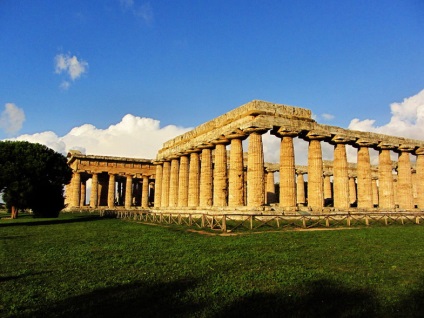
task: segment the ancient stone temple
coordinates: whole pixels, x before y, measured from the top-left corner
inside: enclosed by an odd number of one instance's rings
[[[367,132],[354,131],[317,123],[311,116],[311,111],[307,109],[259,101],[252,101],[210,121],[205,123],[186,133],[164,143],[155,160],[91,156],[71,152],[69,162],[75,173],[67,197],[70,208],[88,204],[93,207],[100,206],[134,208],[149,208],[156,211],[189,210],[210,213],[266,213],[295,212],[299,209],[321,214],[326,208],[330,211],[391,211],[424,210],[424,141],[414,140]],[[265,163],[262,136],[268,132],[280,140],[280,161],[276,163]],[[296,165],[293,138],[302,139],[308,145],[307,166]],[[330,143],[334,150],[333,161],[323,161],[322,143]],[[84,183],[89,177],[92,181],[92,186],[98,184],[91,193],[89,203],[84,201]],[[357,148],[357,164],[347,163],[346,145]],[[372,167],[370,159],[370,148],[379,151],[378,165]],[[279,172],[279,188],[275,188],[274,172]],[[397,160],[393,162],[390,154],[397,154]]]
[[[396,208],[405,210],[424,209],[424,180],[420,177],[423,173],[424,142],[367,132],[353,131],[337,127],[319,124],[311,118],[311,110],[259,101],[252,101],[165,143],[159,151],[155,162],[160,190],[155,193],[155,207],[162,209],[179,208],[190,208],[220,210],[260,210],[275,199],[272,187],[272,173],[276,171],[280,172],[278,208],[287,211],[294,211],[301,205],[307,205],[310,211],[322,212],[326,199],[331,199],[333,209],[337,211],[346,211],[354,206],[363,211],[369,211],[377,207],[381,210],[392,210]],[[266,167],[263,154],[262,135],[269,131],[280,140],[280,160],[278,169]],[[307,167],[300,168],[296,165],[293,138],[299,138],[308,143]],[[321,143],[330,143],[334,149],[334,160],[325,167],[322,155]],[[357,164],[352,165],[347,162],[346,144],[357,148]],[[371,167],[369,151],[370,147],[379,151],[379,167]],[[200,198],[196,201],[177,200],[176,194],[187,191]],[[398,161],[394,164],[390,158],[390,152],[398,153]],[[416,168],[412,169],[411,156],[416,156]],[[242,148],[244,139],[247,139],[247,149]],[[247,159],[242,155],[247,150]],[[307,188],[303,186],[307,177]],[[178,188],[184,183],[184,189]]]
[[[153,204],[154,191],[155,167],[150,159],[137,159],[105,156],[83,155],[80,151],[69,151],[68,158],[68,165],[72,168],[73,172],[72,180],[66,187],[66,196],[65,203],[70,208],[104,208],[113,209],[121,207],[129,209],[130,208],[140,207],[147,208]],[[91,182],[89,198],[87,195],[87,182]]]

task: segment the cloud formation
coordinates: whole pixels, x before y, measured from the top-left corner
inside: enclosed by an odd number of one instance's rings
[[[83,74],[87,72],[88,68],[88,63],[83,60],[79,60],[75,55],[71,56],[68,52],[68,54],[59,54],[55,56],[55,73],[60,74],[64,73],[67,79],[62,82],[60,86],[61,88],[67,90],[70,86],[70,80],[74,81],[79,78]]]
[[[190,130],[190,127],[179,127],[172,125],[160,127],[160,121],[150,118],[140,117],[129,114],[123,117],[119,122],[104,129],[98,128],[90,124],[85,124],[74,128],[68,133],[61,137],[50,131],[29,135],[18,136],[15,140],[24,140],[44,144],[53,149],[64,154],[71,149],[76,149],[87,154],[153,159],[164,142]],[[392,118],[388,124],[377,127],[374,119],[367,119],[363,120],[353,119],[349,125],[349,129],[377,132],[392,135],[397,135],[417,139],[423,139],[424,133],[424,90],[416,95],[405,99],[403,102],[391,104]],[[279,163],[280,138],[268,133],[263,135],[264,155],[266,162]],[[301,165],[307,165],[308,142],[295,137],[294,141],[296,164]],[[328,160],[333,160],[334,147],[327,143],[322,143],[323,159]],[[349,162],[356,162],[357,150],[348,145],[347,152]],[[377,164],[378,160],[376,151],[371,150],[372,164]],[[244,143],[245,152],[247,149],[247,139]]]
[[[385,134],[397,136],[414,139],[424,139],[424,89],[416,95],[406,98],[401,102],[392,103],[390,106],[391,112],[391,118],[389,123],[379,126],[375,125],[376,121],[375,119],[367,119],[361,120],[356,118],[351,121],[348,128],[355,130],[375,132]]]
[[[73,128],[70,132],[63,136],[57,136],[54,132],[48,131],[30,135],[22,135],[14,139],[40,143],[45,145],[60,153],[65,154],[71,149],[75,149],[79,150],[83,153],[95,155],[115,156],[139,158],[153,159],[164,142],[177,136],[191,129],[169,125],[164,127],[160,127],[160,122],[154,119],[135,116],[128,114],[123,117],[121,121],[104,129],[98,128],[90,124],[86,124]]]
[[[23,123],[25,120],[25,114],[23,110],[12,103],[6,103],[5,108],[2,112],[0,116],[0,129],[4,130],[7,134],[12,135],[18,132],[22,127]]]
[[[154,18],[153,10],[151,5],[149,1],[140,5],[136,4],[134,0],[120,0],[120,4],[122,9],[125,11],[131,12],[135,17],[141,18],[143,22],[147,25],[152,25]]]

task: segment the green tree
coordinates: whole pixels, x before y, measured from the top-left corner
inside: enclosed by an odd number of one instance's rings
[[[16,218],[20,209],[31,208],[36,216],[54,217],[59,215],[60,210],[64,208],[64,202],[63,191],[64,185],[69,183],[72,175],[72,170],[67,164],[66,157],[43,145],[20,141],[0,141],[0,191],[3,195],[3,199],[11,213],[11,218]]]

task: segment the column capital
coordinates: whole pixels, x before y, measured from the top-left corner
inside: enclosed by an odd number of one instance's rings
[[[390,150],[394,149],[398,147],[398,144],[394,144],[389,142],[382,141],[377,144],[376,148],[382,150]]]
[[[245,129],[244,128],[244,132],[248,134],[255,133],[256,133],[261,135],[266,133],[269,129],[267,128],[253,127],[249,127]]]
[[[312,130],[307,132],[304,138],[307,140],[323,140],[331,137],[331,134],[329,132],[318,130]]]
[[[400,144],[395,151],[400,152],[413,152],[416,147],[414,145],[410,144]]]
[[[289,127],[279,126],[281,127],[276,127],[271,130],[271,134],[276,136],[279,137],[286,137],[284,136],[292,137],[296,137],[299,135],[300,131],[300,130]]]
[[[212,143],[202,143],[202,144],[197,146],[197,148],[201,150],[206,149],[211,149],[215,147],[216,146]]]
[[[373,140],[363,138],[359,138],[354,142],[353,146],[357,148],[362,147],[366,147],[370,148],[371,147],[375,147],[378,143],[375,141],[371,141]]]
[[[218,145],[216,144],[221,144],[228,145],[230,142],[231,141],[224,136],[222,136],[210,142],[213,144]]]
[[[295,173],[299,175],[300,174],[305,175],[303,174],[307,174],[307,170],[306,172],[305,170],[296,168]]]
[[[185,151],[189,154],[194,153],[200,153],[201,151],[200,147],[194,147],[196,148],[192,148]]]
[[[414,153],[416,153],[414,154],[418,156],[420,155],[424,155],[424,147],[420,147],[416,149]]]
[[[154,165],[162,165],[164,161],[165,160],[153,160],[152,163]]]
[[[226,135],[225,136],[226,138],[231,140],[232,139],[239,139],[243,140],[247,138],[248,136],[245,132],[239,129],[237,129]]]
[[[355,138],[342,134],[337,134],[332,137],[330,143],[335,144],[346,144],[355,140]]]

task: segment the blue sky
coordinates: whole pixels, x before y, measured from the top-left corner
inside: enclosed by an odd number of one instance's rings
[[[170,1],[104,0],[100,1],[2,0],[0,4],[0,101],[0,139],[23,136],[54,139],[62,143],[74,128],[74,137],[61,148],[80,147],[90,152],[100,151],[81,142],[85,131],[93,144],[105,136],[100,133],[115,127],[116,133],[142,126],[148,130],[161,131],[161,139],[153,134],[149,138],[162,142],[173,134],[180,133],[254,99],[310,108],[320,122],[347,128],[355,117],[370,130],[389,125],[393,118],[392,104],[416,96],[415,114],[424,104],[424,94],[417,96],[424,88],[424,4],[423,0],[289,1]],[[413,114],[405,120],[416,124],[418,118]],[[151,156],[149,152],[126,155]],[[111,142],[104,147],[115,147]]]

